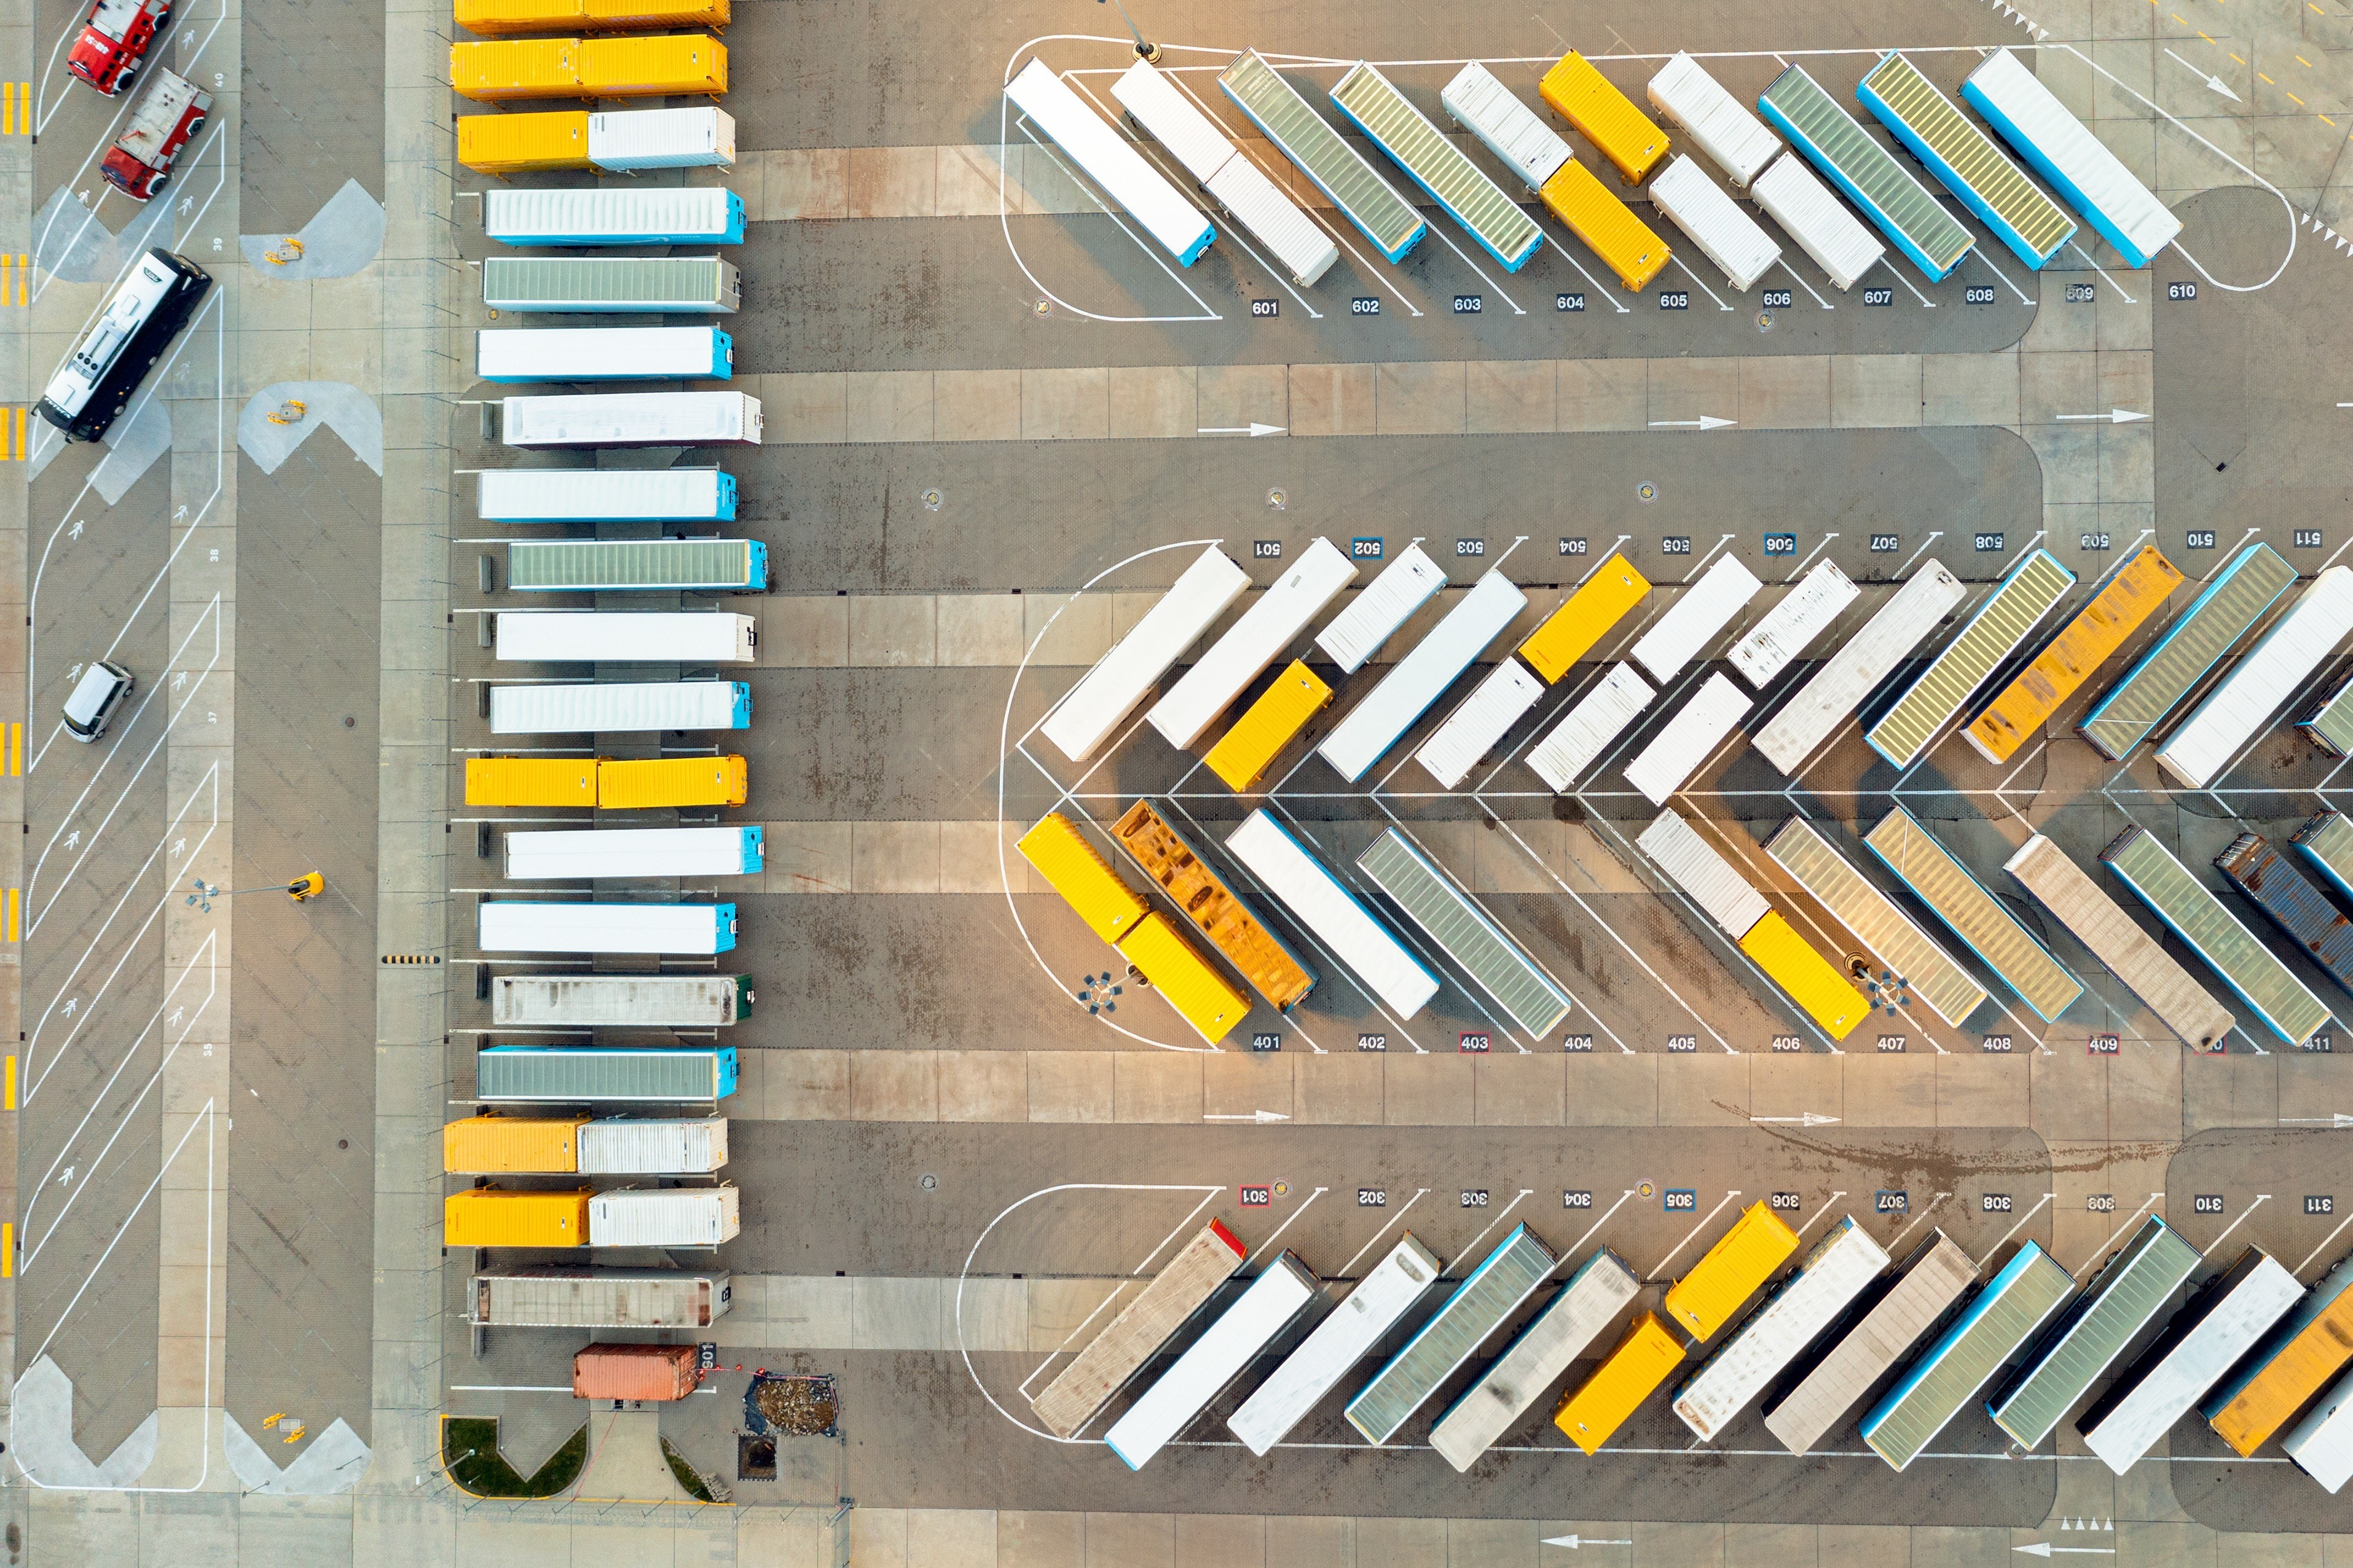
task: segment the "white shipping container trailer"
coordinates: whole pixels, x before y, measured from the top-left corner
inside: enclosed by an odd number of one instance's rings
[[[1889,1266],[1889,1255],[1847,1215],[1817,1244],[1797,1273],[1778,1288],[1678,1389],[1672,1407],[1702,1441],[1713,1441],[1766,1385],[1837,1321],[1846,1309]]]
[[[1759,206],[1788,233],[1841,290],[1847,290],[1884,257],[1884,245],[1845,208],[1795,153],[1781,156],[1751,184],[1750,194]]]
[[[614,878],[656,878],[757,875],[763,870],[762,828],[754,826],[509,832],[505,837],[505,877],[512,880]]]
[[[748,683],[723,680],[668,682],[550,684],[492,687],[491,690],[491,729],[497,735],[746,729],[751,721],[751,696]]]
[[[1215,238],[1215,231],[1198,209],[1043,61],[1034,58],[1004,89],[1008,100],[1076,163],[1082,172],[1130,215],[1183,267],[1189,267]]]
[[[2305,1289],[2284,1267],[2258,1248],[2250,1248],[2230,1270],[2206,1285],[2170,1323],[2153,1346],[2119,1376],[2076,1423],[2087,1447],[2118,1475],[2126,1474],[2295,1303]]]
[[[1757,750],[1783,774],[1792,774],[1941,622],[1968,595],[1961,582],[1939,562],[1930,558],[1918,568],[1855,635],[1843,644],[1754,737]]]
[[[1355,784],[1388,752],[1526,605],[1525,595],[1497,571],[1491,569],[1325,737],[1317,751],[1345,780]]]
[[[1672,808],[1664,811],[1634,840],[1639,848],[1736,942],[1747,934],[1768,911],[1769,904],[1761,893]]]
[[[1651,105],[1689,136],[1694,143],[1725,173],[1736,188],[1746,189],[1783,147],[1778,136],[1686,53],[1678,53],[1650,80],[1646,93]]]
[[[1356,673],[1417,610],[1447,584],[1445,573],[1416,544],[1409,544],[1316,638],[1316,647],[1346,675]]]
[[[623,1026],[691,1028],[726,1026],[749,1015],[754,999],[748,975],[701,974],[528,975],[495,976],[491,983],[492,1023],[504,1028]]]
[[[1649,193],[1654,205],[1723,271],[1735,292],[1746,292],[1781,258],[1778,245],[1687,155],[1679,154],[1650,183]]]
[[[714,612],[504,611],[495,615],[495,657],[503,661],[674,662],[688,666],[756,663],[756,619],[750,616]]]
[[[501,432],[504,444],[520,448],[577,447],[670,446],[695,447],[719,444],[761,445],[763,419],[760,400],[744,393],[715,391],[514,396],[502,399]]]
[[[482,197],[485,234],[495,242],[515,247],[571,247],[741,244],[744,236],[746,211],[742,196],[721,186],[579,189],[492,189]]]
[[[709,1187],[618,1190],[596,1194],[589,1199],[588,1246],[594,1247],[713,1248],[735,1237],[741,1229],[738,1189],[731,1184]]]
[[[733,902],[712,904],[614,902],[544,902],[486,900],[479,908],[479,941],[483,952],[652,954],[709,956],[733,949],[737,912]]]
[[[682,167],[733,166],[736,157],[736,127],[733,116],[714,107],[593,112],[588,122],[588,157],[598,168],[617,172]]]
[[[1176,662],[1250,586],[1246,572],[1214,546],[1204,550],[1129,633],[1109,650],[1056,706],[1040,727],[1046,737],[1071,762],[1084,762],[1129,715]]]
[[[1697,657],[1761,589],[1761,581],[1735,557],[1725,553],[1682,594],[1633,646],[1632,656],[1661,686],[1669,682]]]
[[[1338,258],[1336,244],[1280,187],[1239,151],[1212,120],[1148,61],[1138,59],[1112,85],[1113,95],[1136,123],[1166,147],[1211,195],[1271,251],[1302,287],[1312,286]]]
[[[738,494],[733,476],[714,468],[658,470],[517,468],[483,470],[479,476],[478,513],[484,521],[533,522],[627,521],[717,522],[734,519]]]
[[[1663,805],[1711,757],[1753,706],[1753,700],[1721,671],[1712,674],[1697,693],[1676,713],[1625,770],[1627,779],[1654,805]]]
[[[1995,51],[1961,83],[1961,94],[2029,163],[2052,184],[2134,268],[2145,268],[2180,232],[2180,222],[2025,64],[2007,48]]]
[[[691,1271],[543,1266],[475,1274],[470,1281],[469,1321],[487,1327],[705,1329],[728,1310],[732,1297],[731,1277],[724,1271],[700,1273]]]
[[[1573,156],[1570,147],[1527,104],[1478,62],[1466,65],[1441,90],[1440,102],[1447,114],[1464,128],[1532,190],[1539,190]]]
[[[1330,541],[1318,537],[1149,711],[1149,721],[1174,747],[1188,749],[1267,668],[1290,647],[1355,577],[1357,570]]]
[[[1320,1283],[1293,1253],[1283,1251],[1125,1412],[1105,1435],[1106,1447],[1133,1470],[1139,1469],[1187,1426],[1315,1299]]]
[[[1754,689],[1761,690],[1820,635],[1858,598],[1861,592],[1834,563],[1824,559],[1780,599],[1729,652],[1729,660]]]
[[[1227,1426],[1255,1455],[1264,1456],[1324,1398],[1425,1295],[1442,1272],[1437,1257],[1409,1232],[1382,1261],[1371,1269],[1228,1419]]]
[[[1608,1330],[1616,1326],[1641,1286],[1635,1274],[1617,1255],[1605,1247],[1574,1272],[1559,1290],[1477,1380],[1435,1422],[1430,1446],[1459,1472],[1466,1472],[1491,1446],[1503,1438],[1529,1408]]]
[[[1382,922],[1263,809],[1253,811],[1226,840],[1227,847],[1316,939],[1345,964],[1374,997],[1407,1022],[1435,996],[1440,983]]]
[[[1583,696],[1556,727],[1525,754],[1530,767],[1556,793],[1568,793],[1577,778],[1629,727],[1657,694],[1629,664],[1618,663]]]
[[[478,375],[483,380],[501,383],[702,379],[730,379],[733,360],[733,338],[721,329],[708,325],[621,328],[530,329],[487,328],[478,331]]]
[[[1546,685],[1515,658],[1506,656],[1416,752],[1419,762],[1445,789],[1452,790],[1541,697]]]
[[[2309,1414],[2282,1439],[2282,1447],[2288,1457],[2332,1494],[2338,1493],[2353,1476],[2353,1374],[2348,1374],[2327,1390]]]
[[[2335,652],[2353,627],[2353,567],[2333,566],[2321,573],[2257,644],[2236,663],[2199,706],[2156,751],[2156,761],[2178,782],[2193,790],[2206,787],[2243,747],[2263,731],[2298,689]]]
[[[579,1173],[598,1175],[712,1174],[726,1164],[728,1158],[728,1121],[724,1116],[690,1120],[638,1120],[620,1118],[594,1121],[581,1126],[575,1135]]]

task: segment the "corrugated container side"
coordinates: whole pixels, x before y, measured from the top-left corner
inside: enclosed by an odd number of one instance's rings
[[[1329,236],[1301,210],[1289,195],[1249,159],[1236,154],[1203,183],[1203,189],[1246,229],[1266,246],[1302,288],[1313,287],[1338,258],[1338,247]]]
[[[1686,53],[1678,53],[1649,81],[1648,100],[1669,121],[1683,131],[1706,155],[1725,171],[1736,188],[1746,189],[1782,148],[1777,136]]]
[[[1557,682],[1647,595],[1652,585],[1619,553],[1599,565],[1519,646],[1518,656],[1546,682]]]
[[[608,27],[706,26],[723,29],[732,19],[731,0],[584,0],[587,16],[594,26]]]
[[[1440,103],[1449,116],[1470,131],[1484,147],[1533,190],[1540,189],[1572,154],[1567,143],[1482,65],[1474,61],[1463,67],[1440,92]]]
[[[1184,165],[1196,181],[1207,182],[1237,155],[1234,144],[1194,102],[1172,85],[1150,61],[1138,58],[1111,85],[1111,94],[1130,117]]]
[[[585,39],[579,48],[579,77],[588,97],[605,98],[648,96],[721,95],[728,91],[728,64],[725,46],[702,34],[652,37],[612,37]]]
[[[1637,184],[1668,149],[1668,137],[1641,110],[1579,53],[1572,49],[1544,76],[1538,89],[1544,101],[1561,115],[1616,166],[1624,184]]]
[[[585,24],[587,16],[586,0],[454,0],[453,18],[457,26],[482,37],[498,37],[511,34],[577,29]]]
[[[520,173],[590,167],[587,146],[589,115],[584,110],[522,113],[487,113],[464,115],[458,121],[458,158],[462,166],[480,174],[500,175]]]
[[[1666,1317],[1701,1342],[1707,1340],[1731,1321],[1736,1310],[1797,1251],[1798,1235],[1762,1200],[1746,1207],[1731,1228],[1666,1293],[1662,1305]]]
[[[1241,794],[1255,784],[1311,719],[1332,700],[1333,689],[1301,660],[1294,660],[1202,758],[1205,765],[1232,790]]]
[[[1767,900],[1672,808],[1663,811],[1636,839],[1637,846],[1722,929],[1736,941],[1745,936],[1770,910]]]
[[[684,1028],[727,1026],[750,1016],[754,1000],[749,975],[691,974],[670,975],[499,975],[491,981],[492,1023],[503,1027],[624,1026]]]
[[[736,134],[733,118],[715,106],[598,112],[588,117],[587,142],[589,162],[600,168],[618,172],[670,167],[729,166],[735,163]]]
[[[638,809],[702,805],[743,805],[749,793],[747,759],[737,755],[600,762],[596,769],[596,806],[608,809]]]
[[[2282,1442],[2284,1452],[2332,1495],[2337,1493],[2353,1476],[2353,1376],[2347,1376],[2335,1385]]]
[[[1416,752],[1422,767],[1447,790],[1451,790],[1501,742],[1504,736],[1535,704],[1544,692],[1544,684],[1515,659],[1506,656]]]
[[[696,1345],[687,1345],[626,1344],[591,1344],[575,1354],[572,1390],[576,1398],[664,1402],[682,1398],[694,1392],[701,1380]]]
[[[1601,260],[1629,291],[1640,292],[1660,275],[1672,257],[1668,245],[1581,163],[1572,157],[1545,184],[1539,194],[1544,205]]]
[[[577,1135],[578,1164],[581,1173],[605,1175],[709,1173],[724,1167],[728,1158],[728,1121],[723,1117],[682,1121],[643,1121],[626,1119],[588,1121],[584,1117]]]
[[[1849,982],[1842,973],[1805,942],[1778,912],[1770,910],[1739,941],[1740,949],[1771,979],[1834,1041],[1841,1040],[1872,1014],[1871,1000]]]
[[[520,1268],[487,1270],[472,1277],[469,1284],[470,1321],[485,1326],[619,1329],[706,1329],[728,1310],[733,1291],[728,1274],[542,1265]]]
[[[707,1247],[721,1246],[741,1232],[739,1190],[724,1184],[712,1187],[616,1190],[594,1194],[588,1205],[588,1241],[592,1247]]]
[[[577,1134],[588,1119],[585,1114],[568,1118],[544,1120],[485,1114],[464,1118],[444,1125],[444,1170],[450,1173],[574,1173],[579,1169]]]
[[[448,1194],[445,1199],[445,1247],[570,1247],[586,1246],[589,1189],[569,1192],[522,1192],[479,1187]]]
[[[507,39],[451,44],[449,58],[451,85],[459,97],[485,102],[589,96],[584,92],[579,66],[581,40],[575,38]]]
[[[1316,646],[1338,666],[1342,674],[1355,674],[1413,613],[1447,584],[1445,573],[1416,544],[1409,544],[1317,636]]]
[[[1657,694],[1629,664],[1616,664],[1525,756],[1529,766],[1556,793],[1567,793],[1577,778],[1631,724]]]
[[[468,805],[509,806],[595,806],[599,767],[595,760],[562,758],[485,757],[466,759],[464,798]]]
[[[1745,293],[1780,258],[1779,246],[1687,156],[1678,154],[1666,169],[1651,180],[1649,190],[1652,202],[1722,270],[1734,291]]]

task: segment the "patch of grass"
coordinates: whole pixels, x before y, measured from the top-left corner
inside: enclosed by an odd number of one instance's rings
[[[528,1479],[518,1474],[498,1447],[499,1422],[494,1418],[448,1418],[443,1423],[444,1463],[453,1481],[476,1497],[543,1499],[556,1495],[576,1482],[588,1458],[589,1427],[585,1424]]]
[[[710,1502],[714,1500],[702,1475],[665,1436],[659,1439],[660,1449],[674,1477],[684,1490],[698,1501]]]

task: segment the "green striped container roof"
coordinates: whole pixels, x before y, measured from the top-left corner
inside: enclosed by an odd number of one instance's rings
[[[1866,734],[1867,743],[1899,769],[1912,765],[1947,723],[1957,714],[2074,584],[2077,576],[2047,551],[2037,549],[2014,568],[1965,626]]]
[[[1949,1024],[1959,1026],[1989,994],[1964,968],[1802,817],[1791,817],[1766,846],[1767,853],[1862,942],[1867,949],[1907,984],[1913,995]]]
[[[2029,1450],[2035,1449],[2162,1309],[2200,1263],[2200,1252],[2158,1216],[2150,1215],[2133,1238],[2105,1267],[2025,1363],[2016,1369],[1988,1405],[1989,1414],[2002,1429]]]
[[[1570,1014],[1570,998],[1451,880],[1393,827],[1385,830],[1357,859],[1359,868],[1488,993],[1521,1029],[1541,1037]]]
[[[2123,760],[2166,719],[2228,651],[2296,581],[2296,570],[2267,544],[2255,543],[2243,551],[2171,626],[2161,639],[2091,710],[2078,728],[2110,760]]]
[[[742,587],[749,584],[752,545],[745,540],[694,540],[577,541],[517,542],[509,548],[509,584],[513,589],[571,590]]]
[[[1489,247],[1504,258],[1523,258],[1541,237],[1536,222],[1428,120],[1377,69],[1361,62],[1349,70],[1332,90],[1333,100],[1361,124],[1398,161]]]
[[[2083,986],[1954,857],[1901,806],[1894,806],[1864,837],[1864,842],[1939,919],[1943,921],[2043,1018],[2053,1021],[2082,994]]]
[[[1854,186],[1943,270],[1948,270],[1973,244],[1973,237],[1896,159],[1801,68],[1791,68],[1773,82],[1764,95]]]
[[[1862,79],[1977,195],[2021,237],[2037,255],[2049,256],[2077,226],[2067,212],[2038,187],[1915,67],[1900,54],[1892,54]]]
[[[1409,243],[1423,223],[1419,214],[1343,139],[1338,131],[1254,50],[1245,50],[1219,76],[1220,86],[1344,211],[1391,255]]]

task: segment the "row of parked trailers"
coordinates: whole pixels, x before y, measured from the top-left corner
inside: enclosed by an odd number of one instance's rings
[[[2310,1290],[2258,1247],[2200,1286],[2095,1400],[2086,1397],[2189,1286],[2201,1256],[2158,1216],[2146,1219],[2083,1288],[2037,1244],[2026,1242],[1981,1286],[1979,1264],[1936,1230],[1900,1265],[1850,1216],[1841,1216],[1752,1311],[1742,1310],[1800,1248],[1799,1236],[1760,1202],[1666,1292],[1658,1310],[1630,1310],[1642,1281],[1606,1247],[1577,1266],[1537,1310],[1526,1310],[1566,1262],[1523,1223],[1494,1247],[1345,1402],[1342,1415],[1368,1444],[1388,1445],[1511,1323],[1521,1326],[1428,1427],[1430,1446],[1465,1472],[1581,1361],[1600,1360],[1554,1400],[1554,1423],[1567,1439],[1594,1454],[1687,1363],[1670,1408],[1702,1442],[1715,1441],[1760,1399],[1766,1427],[1794,1455],[1815,1450],[1877,1387],[1884,1390],[1859,1416],[1862,1439],[1893,1468],[1904,1470],[1975,1402],[2022,1448],[2038,1449],[2072,1411],[2088,1448],[2122,1475],[2193,1408],[2242,1457],[2279,1436],[2286,1453],[2333,1493],[2352,1471],[2353,1268],[2341,1264]],[[1336,1301],[1294,1252],[1282,1252],[1232,1291],[1248,1249],[1214,1220],[1029,1400],[1033,1415],[1054,1437],[1075,1439],[1126,1386],[1140,1385],[1103,1440],[1130,1468],[1140,1468],[1246,1376],[1257,1380],[1223,1425],[1255,1454],[1267,1455],[1408,1321],[1444,1279],[1441,1260],[1409,1232]],[[1199,1329],[1155,1377],[1144,1374],[1196,1322]]]
[[[2008,763],[2164,605],[2183,576],[2153,545],[2133,552],[1999,685],[2078,580],[2047,551],[2031,552],[1890,697],[1880,693],[1969,595],[1940,562],[1925,562],[1777,708],[1753,739],[1767,761],[1792,776],[1859,710],[1867,742],[1894,767],[1912,767],[1954,727],[1989,762]],[[1565,793],[1616,746],[1661,691],[1723,638],[1763,587],[1740,562],[1717,559],[1524,751],[1533,771]],[[1861,595],[1832,563],[1819,563],[1735,640],[1725,657],[1740,679],[1715,671],[1624,765],[1629,783],[1662,807]],[[1431,778],[1452,789],[1651,591],[1630,563],[1612,555],[1491,670],[1414,753]],[[2235,557],[2080,721],[2094,744],[2119,758],[2161,724],[2295,580],[2274,551],[2253,544]],[[1259,813],[1228,841],[1228,855],[1285,908],[1318,952],[1345,966],[1393,1014],[1409,1020],[1437,991],[1436,973],[1272,815]],[[1863,836],[1863,844],[1952,934],[2044,1019],[2056,1019],[2083,992],[2081,982],[1923,825],[1897,807]],[[1092,758],[1243,593],[1247,575],[1211,548],[1049,715],[1040,731],[1074,763]],[[1357,871],[1475,982],[1497,1017],[1536,1036],[1567,1015],[1569,995],[1396,830],[1358,858]],[[1491,569],[1325,733],[1315,751],[1345,779],[1363,779],[1527,607],[1524,592]],[[1190,748],[1355,580],[1357,568],[1321,538],[1145,711],[1170,743]],[[2353,629],[2353,569],[2323,572],[2158,749],[2164,763],[2244,746]],[[2327,1022],[2327,1010],[2192,876],[2155,865],[2163,849],[2128,832],[2103,859],[2283,1038],[2300,1042]],[[2021,848],[2006,868],[2187,1041],[2217,1049],[2233,1018],[2046,839]],[[1794,823],[1777,838],[1774,858],[1941,1016],[1957,1026],[1988,994],[1948,949],[1812,827]],[[1761,901],[1739,923],[1694,891],[1679,861],[1662,869],[1835,1040],[1867,1016],[1869,1004]],[[1332,684],[1294,659],[1202,757],[1237,793],[1252,790],[1334,694]],[[1316,650],[1350,674],[1445,584],[1442,571],[1410,546],[1314,637]],[[2248,895],[2351,987],[2353,966],[2335,968],[2342,917],[2275,856]],[[2353,682],[2322,701],[2305,726],[2324,747],[2334,731],[2353,743]],[[1707,849],[1686,826],[1658,841]]]
[[[1833,186],[1930,279],[1943,279],[1974,245],[1974,237],[1912,173],[1801,67],[1788,66],[1749,110],[1688,54],[1677,54],[1648,81],[1650,104],[1714,162],[1734,191],[1746,191],[1843,290],[1880,261],[1885,249],[1830,192]],[[1781,259],[1779,244],[1692,157],[1671,153],[1669,134],[1576,50],[1545,71],[1537,94],[1630,187],[1651,177],[1650,202],[1743,292]],[[2077,232],[2075,219],[1906,57],[1889,53],[1862,80],[1855,98],[1900,145],[2031,268],[2045,267]],[[2145,267],[2180,227],[2170,213],[2009,49],[1989,55],[1961,85],[1961,97],[2134,268]],[[1633,290],[1648,285],[1671,258],[1669,245],[1580,162],[1568,143],[1483,65],[1472,62],[1440,89],[1440,106]],[[1183,80],[1138,60],[1112,87],[1120,109],[1303,285],[1314,284],[1338,257],[1333,236],[1246,157]],[[1332,107],[1510,273],[1525,266],[1543,245],[1543,229],[1508,192],[1371,63],[1355,62],[1327,92]],[[1222,94],[1387,261],[1401,262],[1428,230],[1418,210],[1263,55],[1249,50],[1219,73]],[[1190,265],[1217,237],[1205,212],[1041,59],[1031,58],[1006,86],[1008,101],[1181,265]]]

